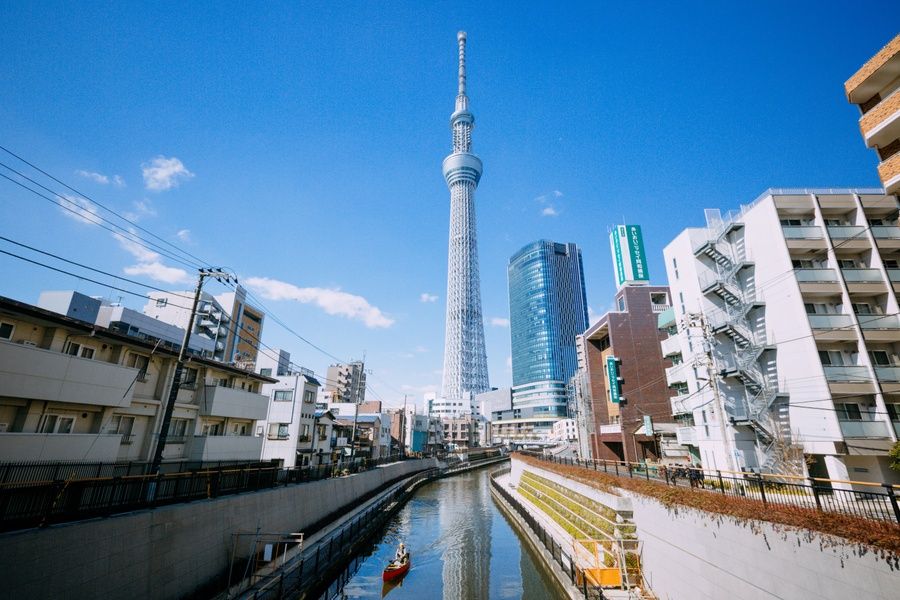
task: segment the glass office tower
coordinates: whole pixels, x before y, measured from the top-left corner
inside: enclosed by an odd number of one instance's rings
[[[522,433],[532,433],[531,437],[543,437],[554,421],[567,416],[566,384],[577,369],[575,338],[588,328],[588,317],[581,252],[575,244],[540,240],[524,247],[510,258],[508,270],[513,381],[513,418],[521,424]]]

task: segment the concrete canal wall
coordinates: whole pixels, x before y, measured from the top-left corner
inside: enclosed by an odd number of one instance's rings
[[[124,598],[135,600],[140,598],[169,599],[209,595],[223,579],[229,568],[233,534],[240,532],[300,532],[336,511],[352,507],[359,498],[398,478],[437,466],[435,458],[396,463],[349,476],[124,514],[105,518],[0,534],[0,568],[5,574],[2,598]]]
[[[572,480],[546,469],[542,469],[514,458],[511,463],[511,483],[517,486],[523,470],[558,483],[624,514],[630,512],[642,545],[642,569],[646,584],[661,600],[768,600],[777,598],[787,600],[866,598],[870,600],[896,600],[900,587],[900,572],[874,552],[862,553],[842,539],[760,521],[738,521],[722,515],[687,508],[669,509],[655,499],[620,489],[611,494]]]

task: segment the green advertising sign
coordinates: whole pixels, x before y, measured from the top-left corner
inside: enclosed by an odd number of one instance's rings
[[[647,265],[640,225],[627,225],[628,245],[632,270],[632,279],[638,281],[644,281],[649,280],[649,275],[647,269]]]
[[[619,378],[618,359],[614,356],[608,356],[606,361],[609,383],[610,401],[613,403],[620,403],[621,397],[621,391]]]

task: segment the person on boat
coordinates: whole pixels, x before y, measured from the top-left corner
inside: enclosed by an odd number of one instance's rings
[[[396,562],[402,562],[406,556],[407,552],[404,543],[401,541],[396,551],[395,558]]]

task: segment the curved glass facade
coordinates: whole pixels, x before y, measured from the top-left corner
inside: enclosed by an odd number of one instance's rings
[[[588,318],[581,252],[575,244],[540,240],[524,247],[511,257],[508,268],[513,384],[514,388],[532,383],[554,381],[565,385],[577,369],[575,337],[588,329]],[[532,405],[548,404],[531,390],[532,394],[520,394],[520,399]],[[565,403],[565,393],[557,394],[555,389],[549,396],[560,396],[558,402]]]

